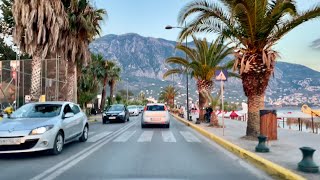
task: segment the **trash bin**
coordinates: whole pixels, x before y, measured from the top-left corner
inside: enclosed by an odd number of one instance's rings
[[[277,117],[276,110],[260,110],[260,134],[268,137],[268,140],[277,140]]]

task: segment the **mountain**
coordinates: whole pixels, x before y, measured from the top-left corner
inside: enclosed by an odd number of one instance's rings
[[[92,53],[103,55],[105,59],[116,61],[122,68],[122,80],[118,88],[125,88],[128,80],[129,89],[133,91],[144,91],[151,95],[157,95],[160,91],[162,87],[172,83],[180,88],[183,94],[185,91],[185,76],[174,76],[165,81],[161,79],[163,74],[169,66],[165,63],[165,59],[171,56],[183,56],[185,54],[175,49],[176,42],[159,38],[145,37],[132,33],[121,35],[107,35],[97,39],[89,45]],[[266,99],[267,103],[277,105],[296,105],[304,103],[319,104],[320,94],[320,73],[302,65],[283,62],[277,62],[274,74],[270,82],[266,93],[267,97]],[[226,92],[225,96],[227,101],[232,102],[238,102],[245,101],[246,97],[244,96],[240,79],[229,78],[225,88]],[[190,81],[190,89],[193,99],[196,99],[195,85],[194,81]],[[220,86],[217,84],[213,93],[217,92]]]

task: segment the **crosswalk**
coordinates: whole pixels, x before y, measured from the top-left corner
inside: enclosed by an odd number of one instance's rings
[[[120,135],[114,139],[113,138],[112,142],[117,143],[124,143],[129,141],[133,142],[142,143],[149,143],[160,137],[163,143],[176,143],[180,141],[182,141],[192,143],[200,143],[201,141],[198,137],[191,132],[189,131],[175,131],[175,134],[171,131],[167,130],[163,131],[154,131],[150,130],[140,131],[139,132],[135,130],[127,130]],[[90,136],[92,137],[89,137],[88,142],[95,142],[113,133],[111,132],[113,131],[107,131],[105,132],[100,133],[93,135]]]

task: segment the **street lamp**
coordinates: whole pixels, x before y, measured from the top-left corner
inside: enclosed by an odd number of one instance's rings
[[[188,85],[189,87],[188,78],[188,70],[186,67],[186,78],[187,90],[187,94],[186,92],[187,96],[187,119],[190,120],[191,120],[189,116],[189,100],[188,102],[189,96],[189,89]],[[184,29],[188,28],[187,27],[186,22],[185,21],[185,25],[184,27],[178,26],[172,26],[168,25],[164,28],[168,30],[175,28]],[[186,47],[188,47],[187,38],[186,36]],[[186,52],[185,56],[186,54],[186,59],[188,62],[188,57]]]
[[[127,94],[126,100],[127,98],[127,104],[128,102],[128,78],[126,78],[127,82],[127,90],[126,94],[127,92],[126,96]]]

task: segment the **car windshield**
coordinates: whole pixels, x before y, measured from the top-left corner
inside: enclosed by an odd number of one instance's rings
[[[123,110],[123,106],[109,106],[111,107],[107,110],[110,111],[122,111]]]
[[[10,118],[48,118],[58,116],[60,113],[62,105],[60,104],[26,104],[18,109],[12,114]]]
[[[147,106],[147,111],[165,111],[165,107],[162,105],[151,105]]]

